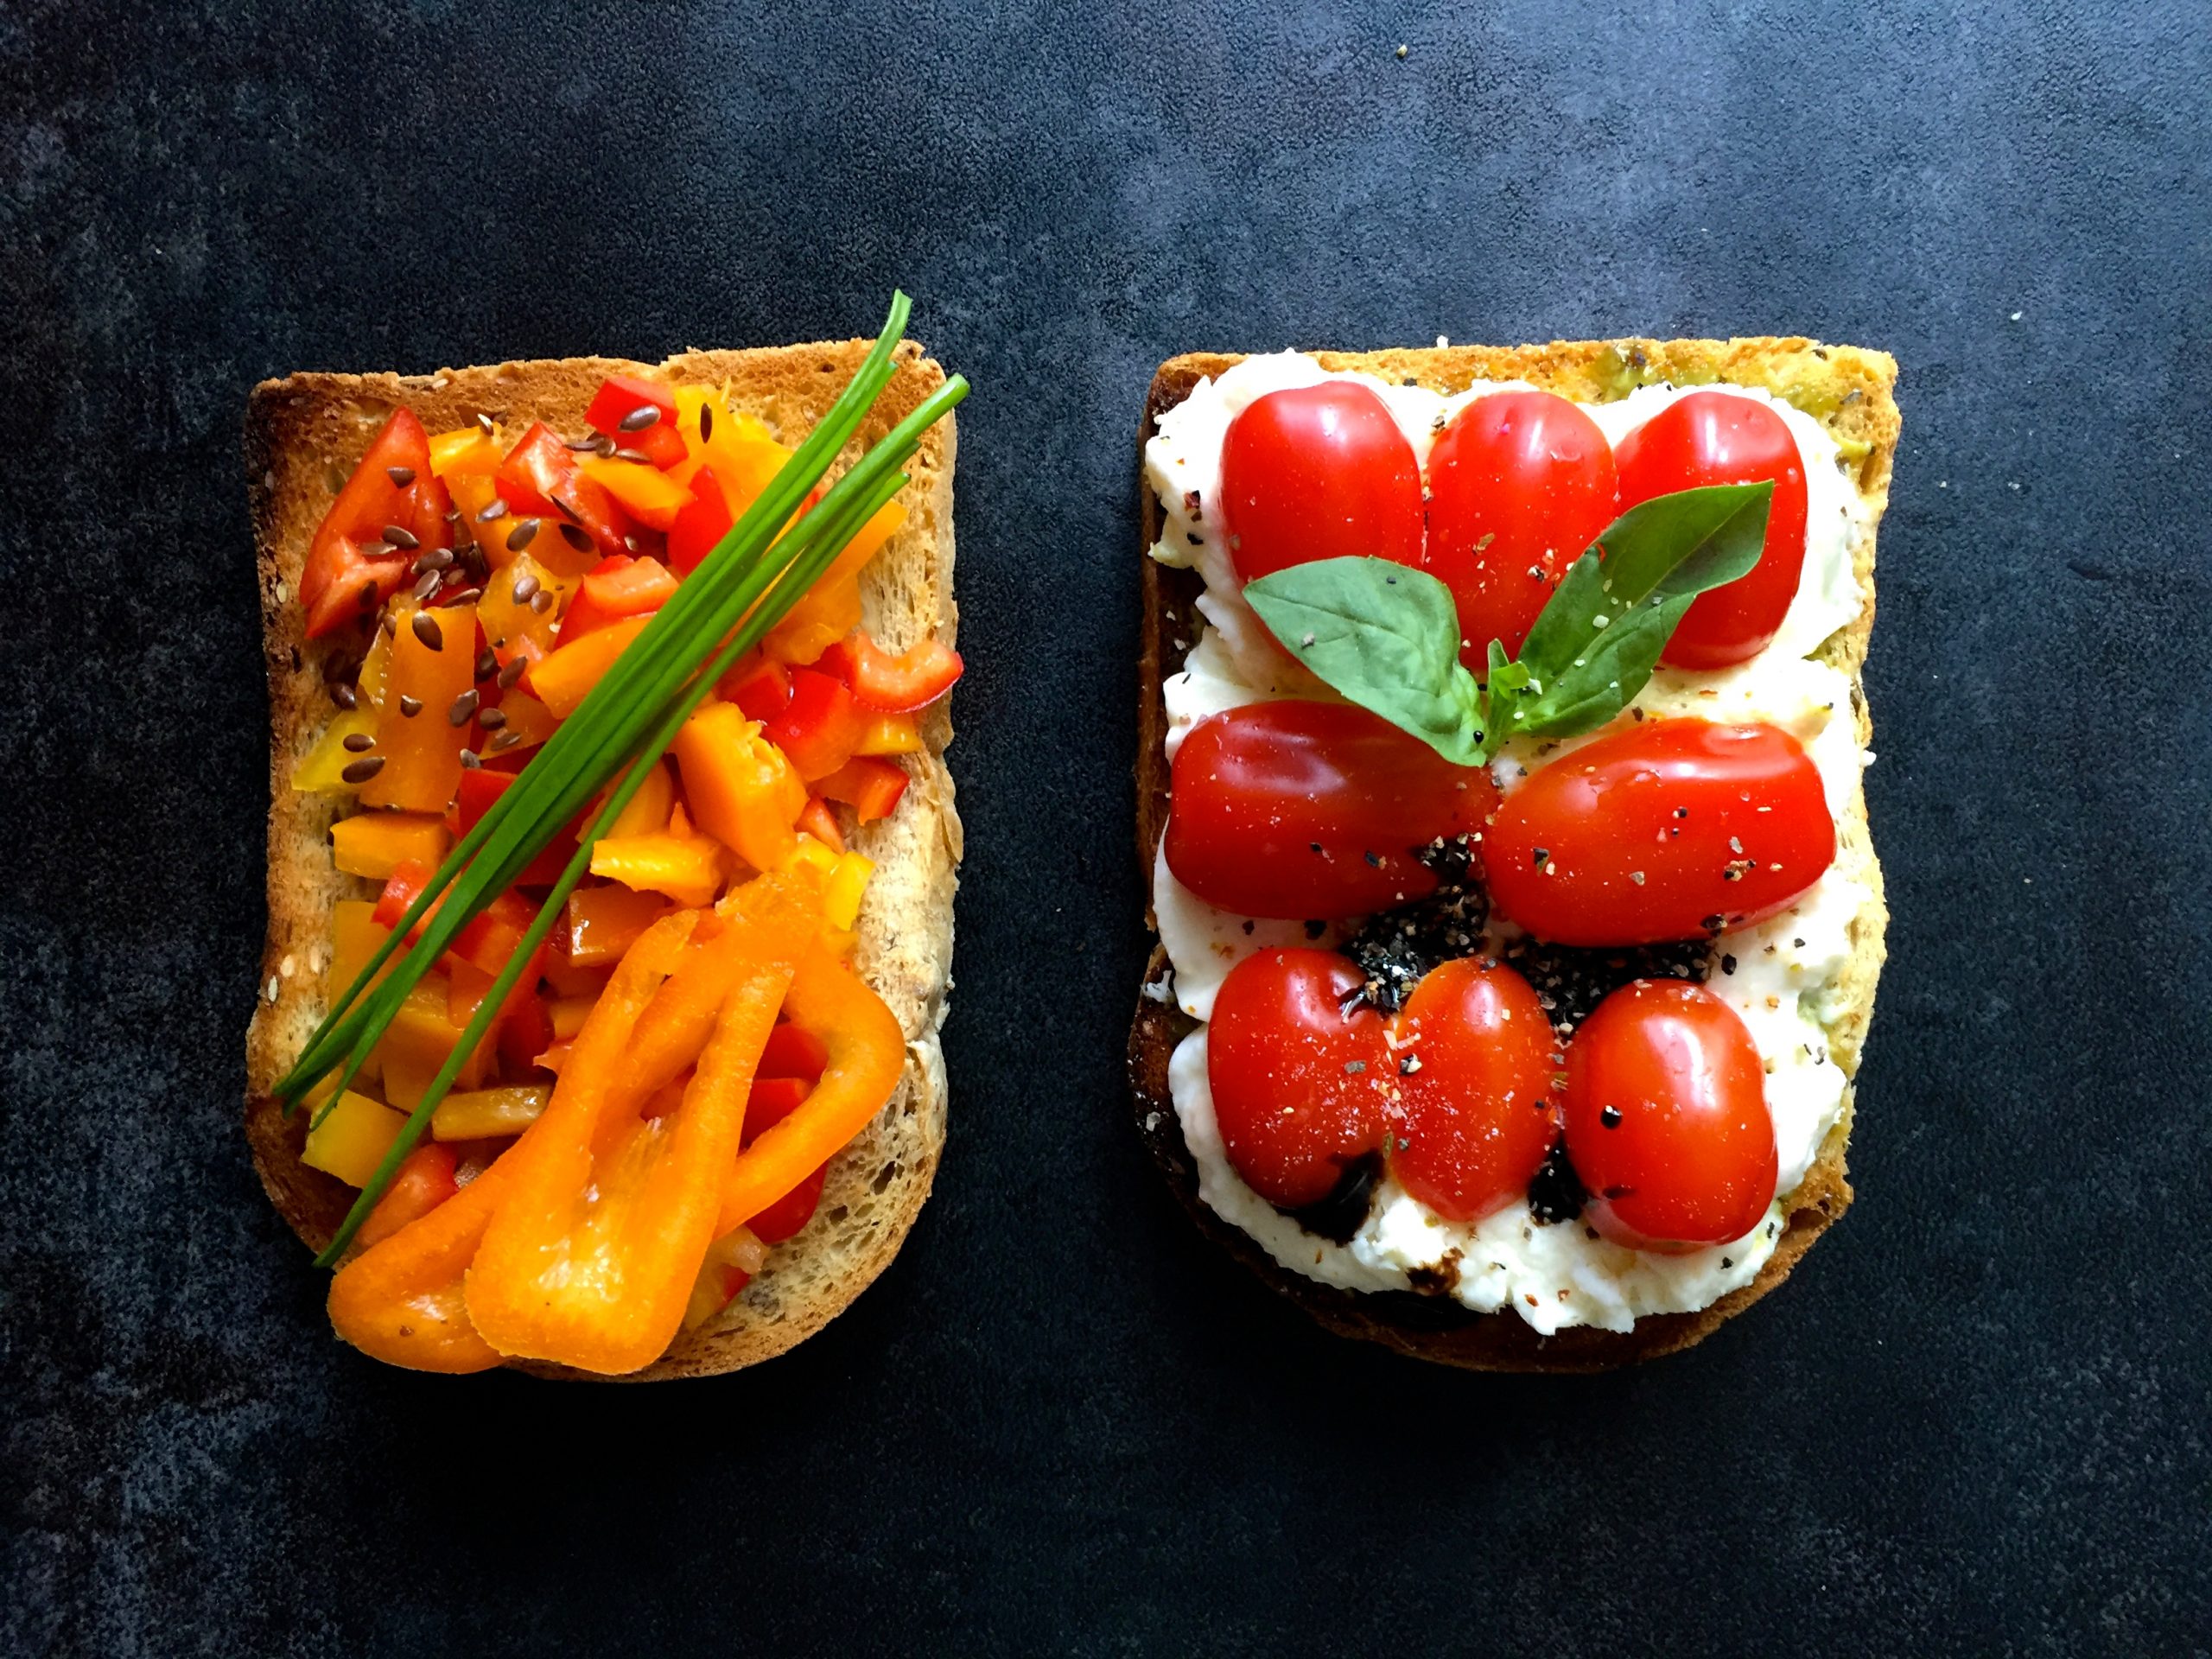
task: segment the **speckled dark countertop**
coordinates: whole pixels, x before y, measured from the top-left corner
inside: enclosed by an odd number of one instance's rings
[[[44,0],[0,15],[0,778],[14,849],[0,892],[1,1648],[11,1653],[999,1649],[2201,1652],[2212,1637],[2212,1256],[2201,1237],[2212,1126],[2203,1065],[2212,932],[2212,51],[2190,7],[1674,5],[1631,27],[1560,5],[1239,6],[1162,23],[1148,7],[704,7],[482,5],[91,7]],[[1126,1125],[1119,1054],[1142,944],[1129,840],[1135,424],[1150,366],[1178,349],[1796,330],[1894,351],[1905,416],[1868,680],[1878,726],[1869,793],[1896,916],[1852,1158],[1860,1202],[1785,1289],[1694,1352],[1631,1375],[1569,1382],[1465,1377],[1326,1338],[1197,1240]],[[896,1267],[825,1335],[756,1373],[647,1391],[414,1378],[367,1364],[328,1336],[317,1277],[258,1193],[235,1122],[260,935],[264,714],[238,432],[246,389],[265,374],[839,337],[872,328],[895,281],[916,295],[915,333],[978,388],[961,417],[959,778],[969,836],[952,1024],[953,1130],[938,1193]]]

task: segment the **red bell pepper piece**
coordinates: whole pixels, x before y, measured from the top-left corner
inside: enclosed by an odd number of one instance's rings
[[[815,666],[837,677],[849,688],[855,702],[867,709],[887,713],[910,712],[922,709],[945,695],[960,677],[964,667],[958,653],[936,639],[926,639],[895,658],[875,645],[863,631],[855,630],[826,651]]]
[[[605,559],[585,576],[561,624],[560,640],[563,645],[626,617],[647,614],[658,610],[677,590],[677,579],[657,560],[618,555]]]
[[[667,558],[670,568],[680,576],[689,576],[732,528],[734,522],[724,489],[710,467],[701,467],[691,481],[695,500],[680,509],[667,532]]]
[[[445,959],[469,964],[493,976],[504,969],[535,915],[537,907],[512,888],[495,898],[455,934],[444,954]],[[382,928],[396,928],[428,883],[433,870],[420,860],[407,859],[396,865],[376,903],[372,917]],[[435,903],[410,937],[417,938],[439,906]]]
[[[493,770],[489,767],[463,770],[457,796],[454,828],[456,840],[474,828],[498,798],[514,784],[519,771]],[[575,836],[580,823],[574,822],[546,845],[517,879],[516,886],[549,886],[557,880],[575,850]]]
[[[851,758],[868,726],[846,685],[828,674],[803,667],[790,671],[791,697],[785,709],[766,725],[766,735],[784,751],[802,779],[810,781],[836,772]]]
[[[777,1027],[749,1095],[744,1132],[744,1145],[798,1109],[812,1090],[813,1079],[767,1076],[770,1052],[774,1052],[776,1037],[798,1029],[785,1023]],[[826,1178],[826,1164],[816,1169],[791,1190],[756,1213],[745,1224],[763,1243],[772,1245],[785,1241],[802,1230],[817,1209]],[[813,1066],[816,1079],[827,1062],[827,1048],[814,1039],[822,1057]]]
[[[803,1028],[787,1021],[778,1024],[770,1035],[756,1072],[759,1079],[802,1078],[810,1085],[819,1079],[828,1062],[828,1048],[822,1039]]]
[[[404,407],[393,412],[337,497],[315,533],[300,579],[299,597],[307,615],[307,637],[322,637],[359,616],[370,615],[404,580],[418,550],[390,544],[384,537],[386,526],[400,529],[424,546],[447,546],[451,539],[442,515],[449,503],[442,485],[430,474],[428,436],[416,416]],[[388,554],[372,557],[362,550],[372,546],[390,546]]]
[[[737,705],[748,719],[766,724],[782,714],[791,700],[791,686],[789,673],[784,665],[755,652],[747,653],[723,676],[716,689],[723,698]]]
[[[605,379],[585,414],[588,423],[620,445],[643,454],[655,466],[664,469],[683,461],[689,454],[677,427],[677,409],[671,391],[664,385],[617,374]],[[623,423],[646,406],[657,410],[656,419],[641,426],[627,429]]]
[[[362,1225],[357,1238],[358,1247],[365,1250],[432,1211],[460,1190],[456,1178],[457,1157],[452,1146],[432,1141],[420,1145],[402,1161],[391,1184]]]
[[[533,423],[499,467],[497,479],[502,499],[512,508],[551,519],[542,533],[557,533],[563,522],[582,529],[607,556],[625,553],[638,528],[603,487],[581,473],[569,449],[543,422]]]
[[[875,821],[889,815],[903,795],[909,780],[907,772],[894,762],[877,757],[855,756],[835,772],[817,780],[812,786],[820,796],[853,806],[861,823]]]
[[[835,852],[842,853],[846,850],[842,833],[835,814],[823,798],[816,797],[810,798],[795,824],[797,829],[813,836]]]

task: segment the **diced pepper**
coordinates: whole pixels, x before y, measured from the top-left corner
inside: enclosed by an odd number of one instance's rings
[[[574,454],[542,421],[532,425],[504,461],[496,477],[501,495],[510,505],[535,512],[543,519],[540,534],[566,542],[560,532],[564,524],[576,526],[595,544],[601,556],[626,551],[625,537],[636,525],[603,486],[583,474]],[[553,552],[550,541],[541,559]]]
[[[560,720],[571,715],[625,650],[651,622],[651,616],[630,618],[599,629],[570,645],[564,645],[532,665],[524,680],[529,690]]]
[[[582,579],[581,590],[565,614],[559,634],[562,644],[569,644],[620,619],[648,614],[659,609],[677,590],[677,578],[656,560],[620,555],[604,559]]]
[[[791,855],[779,868],[783,871],[803,875],[817,892],[835,869],[838,855],[823,843],[809,836],[798,836]]]
[[[350,1088],[340,1094],[334,1104],[309,1128],[301,1160],[357,1188],[365,1185],[405,1124],[404,1116]]]
[[[594,989],[588,994],[559,997],[550,1004],[549,1014],[553,1038],[561,1040],[573,1039],[580,1032],[598,996],[598,991]]]
[[[449,969],[448,1019],[454,1027],[463,1029],[474,1020],[498,975],[466,960],[454,963]],[[536,999],[536,989],[547,948],[542,944],[533,954],[537,959],[526,965],[511,990],[493,1028],[493,1036],[485,1040],[494,1041],[507,1020]]]
[[[855,755],[872,756],[918,753],[925,747],[917,717],[910,714],[871,714],[861,739],[855,750]]]
[[[624,837],[662,830],[666,826],[677,798],[676,779],[665,763],[658,762],[650,769],[637,792],[607,830],[607,837]]]
[[[813,1079],[801,1076],[769,1076],[770,1056],[764,1052],[760,1076],[757,1077],[748,1098],[744,1138],[746,1147],[798,1109],[812,1091]],[[758,1211],[746,1226],[762,1244],[772,1246],[785,1242],[802,1230],[817,1207],[826,1178],[826,1162],[788,1192]],[[814,1077],[817,1078],[827,1062],[827,1050],[817,1039],[815,1045],[821,1056],[815,1063]],[[799,1030],[787,1023],[779,1025],[770,1040],[772,1050],[776,1036]]]
[[[318,543],[300,577],[300,599],[306,613],[305,637],[311,639],[329,635],[351,622],[372,618],[384,601],[400,588],[409,573],[412,554],[371,558],[353,538],[340,534]]]
[[[791,700],[791,683],[788,671],[780,664],[766,659],[756,652],[747,653],[719,680],[716,691],[723,699],[738,706],[747,719],[765,722],[779,716]]]
[[[717,394],[680,386],[675,393],[679,412],[678,426],[688,452],[685,460],[668,468],[671,478],[690,486],[699,469],[710,467],[716,474],[731,512],[741,513],[764,490],[792,453],[773,439],[764,424],[751,416],[734,414]],[[700,433],[702,411],[710,416],[704,435]]]
[[[360,785],[345,780],[342,774],[346,767],[364,756],[345,747],[346,737],[373,735],[378,723],[377,715],[371,709],[342,710],[333,718],[324,734],[295,766],[289,785],[296,792],[324,793],[353,793]]]
[[[805,788],[786,758],[761,735],[761,729],[733,704],[716,702],[702,707],[682,726],[671,747],[679,766],[690,815],[697,824],[758,871],[779,868],[790,854],[796,836],[793,828],[807,801]]]
[[[748,1141],[761,1130],[789,1115],[801,1104],[812,1088],[812,1081],[802,1077],[757,1076],[750,1089],[746,1127]]]
[[[874,867],[873,861],[855,852],[845,852],[839,855],[835,867],[823,881],[823,905],[824,918],[833,928],[852,929]]]
[[[686,446],[677,430],[677,410],[671,389],[664,385],[630,376],[616,375],[606,378],[586,411],[587,423],[620,444],[645,454],[655,467],[672,466],[686,459]],[[649,407],[657,411],[654,419],[643,425],[629,424],[640,410]]]
[[[474,829],[496,799],[516,782],[516,773],[480,768],[463,771],[457,791],[454,834],[464,836]],[[575,834],[579,825],[574,822],[546,844],[518,879],[518,886],[547,886],[557,880],[575,849]]]
[[[501,1074],[511,1082],[528,1078],[537,1068],[537,1058],[556,1038],[547,1000],[533,985],[528,999],[512,1008],[500,1021],[497,1035]]]
[[[670,568],[680,576],[689,576],[731,530],[735,521],[722,486],[712,467],[701,467],[690,480],[692,499],[677,512],[667,526],[667,556]]]
[[[513,741],[501,744],[495,758],[512,760],[521,751],[543,744],[560,723],[541,701],[517,690],[505,692],[497,706],[505,717],[499,731],[512,735]]]
[[[961,676],[963,664],[958,653],[934,638],[924,639],[896,657],[877,646],[865,632],[855,630],[823,654],[817,667],[844,682],[861,707],[878,712],[905,713],[921,709],[947,694]]]
[[[337,821],[330,829],[335,867],[345,874],[380,880],[388,878],[401,861],[413,859],[435,868],[444,857],[449,842],[443,818],[423,813],[369,812]]]
[[[832,676],[801,667],[791,671],[791,697],[783,712],[764,727],[765,735],[786,754],[801,779],[810,781],[829,776],[847,763],[866,727],[849,690]]]
[[[364,707],[381,712],[389,680],[392,633],[380,627],[375,632],[357,677],[356,685],[359,702]],[[411,600],[402,603],[404,613],[395,619],[401,626],[407,623],[413,609]]]
[[[448,483],[449,489],[456,475],[490,477],[496,473],[503,459],[502,450],[493,436],[480,426],[472,425],[433,435],[429,441],[430,469],[434,475]]]
[[[571,968],[589,969],[618,963],[639,937],[670,911],[669,904],[661,895],[616,885],[578,888],[569,895],[563,920],[566,948],[560,955],[561,963]]]
[[[910,782],[906,771],[894,762],[874,757],[855,756],[836,771],[816,781],[813,786],[823,797],[851,805],[862,824],[887,817],[894,810]]]
[[[321,638],[355,619],[372,614],[377,605],[399,586],[416,554],[411,548],[371,558],[364,549],[385,545],[384,528],[395,525],[414,535],[420,503],[410,493],[416,480],[429,475],[430,462],[428,436],[415,414],[403,406],[393,412],[327,512],[314,537],[299,582],[299,600],[307,615],[306,637]]]
[[[906,506],[893,500],[881,508],[863,525],[836,560],[770,634],[765,646],[769,655],[790,663],[810,663],[861,623],[858,575],[907,518]]]
[[[593,846],[590,872],[637,890],[663,893],[683,906],[699,906],[711,902],[721,882],[720,849],[713,841],[702,836],[678,837],[664,831],[601,839]]]
[[[383,759],[384,766],[361,786],[361,804],[442,815],[454,797],[462,770],[460,756],[468,740],[469,728],[453,724],[448,715],[456,699],[473,687],[477,638],[474,607],[461,605],[422,612],[394,632],[387,704],[378,717],[373,755]],[[405,712],[410,700],[417,708],[412,716]]]
[[[683,510],[694,501],[694,493],[653,466],[622,459],[592,455],[584,457],[580,463],[584,476],[599,484],[626,512],[642,524],[664,531],[671,531]],[[671,431],[667,435],[681,454],[681,442]]]
[[[766,1258],[766,1248],[747,1228],[740,1228],[713,1243],[709,1248],[685,1309],[683,1322],[684,1330],[696,1329],[721,1312],[745,1286]]]
[[[787,1020],[779,1023],[766,1046],[758,1074],[760,1078],[793,1077],[802,1079],[810,1084],[820,1078],[828,1062],[828,1049],[822,1040],[805,1029]],[[753,1118],[748,1115],[748,1130],[756,1128]],[[756,1127],[767,1127],[764,1121]]]
[[[566,910],[550,942],[553,948],[549,953],[543,976],[544,982],[556,998],[580,997],[594,1001],[603,991],[613,968],[608,963],[575,963],[567,954],[571,938],[572,910]],[[618,893],[632,898],[627,889],[617,886],[603,888],[578,889],[582,891]]]
[[[485,595],[479,604],[480,622],[485,636],[502,667],[521,655],[533,662],[553,652],[560,639],[558,623],[580,577],[562,575],[529,553],[508,554],[504,569],[496,569],[486,583]],[[551,596],[542,608],[537,602],[540,594]]]
[[[823,798],[810,798],[798,823],[798,830],[823,843],[834,851],[842,853],[845,846],[842,830],[833,810]]]
[[[530,1084],[449,1093],[432,1112],[431,1134],[436,1141],[465,1141],[518,1135],[543,1113],[552,1091],[550,1084]]]
[[[418,1146],[401,1161],[391,1184],[365,1221],[357,1236],[361,1247],[365,1249],[392,1235],[454,1196],[459,1191],[455,1173],[458,1161],[452,1147],[428,1143]]]
[[[423,1081],[444,1064],[463,1032],[449,1018],[450,984],[445,974],[431,973],[412,988],[376,1046],[385,1066],[385,1094],[394,1104],[411,1108],[421,1097],[422,1089],[409,1090],[394,1081],[395,1068],[410,1079],[419,1077]],[[467,1058],[456,1077],[455,1087],[474,1088],[483,1081],[490,1051],[480,1045]]]

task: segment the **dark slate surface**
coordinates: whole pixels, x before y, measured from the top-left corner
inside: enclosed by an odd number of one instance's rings
[[[2205,1080],[2212,612],[2206,524],[2212,55],[2191,7],[1674,5],[1650,26],[1593,28],[1580,6],[1256,6],[1161,23],[1146,6],[766,9],[422,4],[309,18],[284,5],[90,9],[48,1],[0,12],[1,796],[16,848],[0,892],[0,1336],[5,1337],[3,1645],[9,1652],[833,1649],[1720,1651],[2202,1652],[2212,1626]],[[1135,423],[1149,366],[1176,349],[1798,330],[1896,352],[1906,412],[1869,679],[1880,728],[1869,789],[1897,914],[1853,1160],[1861,1204],[1786,1289],[1695,1352],[1630,1376],[1567,1382],[1462,1377],[1325,1338],[1196,1242],[1125,1125],[1118,1055],[1141,943],[1129,842]],[[235,1124],[260,932],[264,737],[238,428],[246,388],[265,374],[841,336],[873,328],[894,281],[917,295],[916,332],[979,388],[962,417],[960,784],[969,836],[950,1056],[957,1110],[939,1192],[894,1270],[830,1332],[758,1373],[647,1391],[414,1378],[366,1364],[328,1337],[317,1278],[257,1192]]]

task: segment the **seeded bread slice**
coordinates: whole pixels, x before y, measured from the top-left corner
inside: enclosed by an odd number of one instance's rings
[[[758,416],[785,442],[796,442],[818,423],[858,367],[870,344],[861,340],[750,350],[686,353],[658,365],[594,358],[506,363],[419,376],[304,373],[257,385],[249,400],[245,443],[258,555],[271,725],[267,932],[259,998],[248,1033],[247,1136],[264,1187],[301,1238],[318,1249],[332,1236],[354,1197],[352,1188],[302,1164],[303,1118],[285,1119],[269,1093],[325,1012],[331,911],[338,899],[373,896],[373,887],[335,871],[326,832],[351,799],[293,793],[289,773],[336,710],[323,686],[334,659],[359,642],[305,639],[296,593],[308,546],[334,495],[396,405],[410,406],[433,432],[468,424],[480,410],[514,426],[535,418],[575,435],[595,389],[608,373],[723,387],[733,409]],[[912,780],[891,817],[860,829],[853,843],[877,866],[857,923],[856,969],[893,1008],[906,1036],[907,1065],[892,1100],[832,1163],[817,1216],[798,1236],[780,1246],[721,1319],[679,1336],[664,1357],[627,1381],[715,1375],[768,1358],[798,1344],[844,1309],[892,1261],[929,1193],[944,1138],[947,1085],[938,1034],[946,1014],[962,829],[944,755],[952,728],[943,703],[924,721],[926,752],[904,758]],[[907,521],[869,565],[861,580],[865,626],[893,651],[931,634],[954,640],[952,486],[957,436],[950,416],[930,430],[908,467]],[[838,465],[848,466],[944,380],[940,366],[910,341],[899,346],[893,377]],[[563,1376],[563,1368],[530,1364],[521,1369]]]
[[[1205,1232],[1328,1329],[1440,1363],[1490,1370],[1594,1372],[1688,1348],[1780,1283],[1852,1201],[1844,1155],[1854,1115],[1855,1084],[1847,1086],[1842,1113],[1791,1201],[1787,1229],[1758,1278],[1700,1312],[1644,1318],[1626,1333],[1574,1326],[1546,1338],[1516,1316],[1476,1313],[1451,1298],[1406,1293],[1357,1294],[1321,1285],[1282,1268],[1243,1231],[1220,1218],[1198,1198],[1197,1172],[1172,1103],[1167,1059],[1195,1023],[1173,1006],[1140,994],[1127,1052],[1138,1128],[1172,1186]],[[1885,506],[1899,429],[1894,359],[1884,353],[1794,339],[1560,342],[1512,348],[1467,346],[1313,353],[1322,365],[1456,394],[1476,382],[1518,379],[1584,403],[1618,397],[1638,383],[1722,384],[1764,387],[1808,412],[1857,459],[1856,486],[1876,522]],[[1162,507],[1148,485],[1141,485],[1141,650],[1139,661],[1138,854],[1147,880],[1169,805],[1163,681],[1181,666],[1168,641],[1198,638],[1199,578],[1144,556],[1162,534]],[[1856,790],[1839,827],[1838,868],[1872,894],[1850,927],[1852,947],[1827,1031],[1836,1063],[1854,1078],[1882,963],[1887,913],[1861,790]],[[1827,639],[1817,656],[1851,676],[1860,745],[1871,743],[1872,722],[1859,677],[1876,610],[1873,535],[1858,549],[1855,572],[1864,600],[1858,619]],[[1231,354],[1186,353],[1162,364],[1150,385],[1139,436],[1140,456],[1162,415],[1239,359]],[[1150,986],[1169,972],[1164,950],[1155,949],[1145,977]]]

